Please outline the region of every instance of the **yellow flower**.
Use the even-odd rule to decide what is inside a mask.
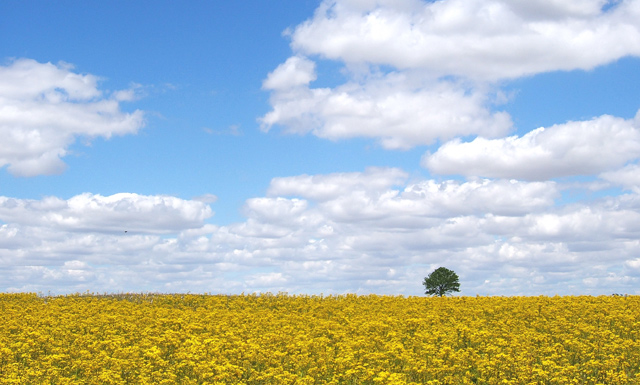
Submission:
[[[0,294],[0,384],[48,383],[69,384],[469,384],[640,384],[640,297],[472,297],[434,298],[386,296],[290,296],[283,293],[239,296],[133,294],[101,295],[85,294],[42,298],[34,294]]]

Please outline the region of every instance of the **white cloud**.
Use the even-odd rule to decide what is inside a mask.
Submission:
[[[204,194],[193,198],[194,201],[197,201],[209,204],[214,203],[218,200],[218,197],[216,195],[212,194]]]
[[[426,81],[403,73],[370,76],[363,82],[351,81],[335,88],[310,88],[305,85],[286,89],[276,89],[271,96],[272,110],[260,119],[263,130],[268,131],[274,125],[282,125],[288,133],[306,134],[310,132],[319,137],[334,140],[361,137],[377,138],[384,147],[390,149],[404,149],[419,145],[431,144],[437,139],[450,139],[456,136],[478,134],[493,137],[508,133],[512,124],[509,115],[503,112],[491,112],[486,108],[487,98],[482,92],[466,89],[461,85],[449,82]]]
[[[637,271],[640,272],[640,258],[638,258],[636,259],[627,261],[626,264],[628,266],[632,269]]]
[[[280,65],[272,72],[268,76],[263,85],[263,88],[275,90],[282,89],[288,89],[300,86],[307,85],[312,81],[316,80],[315,67],[315,63],[303,57],[294,56],[289,58],[286,62]]]
[[[254,275],[248,277],[247,283],[252,286],[257,287],[267,287],[272,288],[281,285],[286,284],[287,280],[282,273],[263,273]],[[270,289],[270,293],[275,291]]]
[[[433,173],[500,178],[514,178],[532,180],[540,180],[573,175],[588,175],[602,172],[620,167],[640,156],[640,132],[635,119],[627,120],[606,115],[588,121],[572,122],[534,130],[521,137],[514,136],[501,139],[493,139],[477,138],[469,143],[456,139],[444,144],[433,154],[426,154],[421,163]]]
[[[273,179],[267,193],[280,198],[250,200],[249,205],[256,201],[267,203],[261,206],[261,212],[272,212],[271,218],[262,213],[261,218],[268,218],[270,223],[286,222],[292,223],[291,210],[275,209],[287,202],[287,208],[303,201],[306,214],[313,212],[337,222],[359,222],[367,219],[379,227],[419,227],[435,218],[493,213],[504,215],[519,215],[553,206],[559,195],[555,182],[525,182],[501,180],[475,180],[466,182],[425,180],[407,183],[408,175],[401,170],[390,168],[369,168],[365,172],[341,173],[322,175],[306,175]],[[308,201],[281,198],[288,197],[303,197],[316,204],[311,206]],[[250,214],[249,218],[257,218]],[[295,214],[299,216],[302,210]]]
[[[639,276],[637,267],[640,233],[640,196],[634,193],[590,203],[556,206],[558,189],[555,183],[499,180],[441,181],[411,179],[400,169],[368,169],[364,172],[295,176],[273,179],[268,195],[246,201],[246,221],[224,227],[203,223],[211,213],[207,204],[170,197],[118,194],[108,197],[86,194],[67,200],[48,198],[36,201],[2,197],[0,209],[0,260],[5,267],[0,273],[5,290],[58,291],[178,291],[234,293],[260,291],[300,293],[374,293],[421,295],[421,281],[435,266],[449,266],[461,276],[463,295],[488,294],[609,294],[613,292],[636,293]],[[128,234],[122,231],[124,224],[130,225]]]
[[[465,136],[497,137],[505,135],[512,129],[511,117],[506,112],[496,111],[492,102],[499,100],[500,91],[493,89],[504,81],[551,71],[589,70],[627,56],[640,56],[640,1],[608,2],[604,0],[572,1],[545,0],[529,1],[486,0],[398,1],[326,0],[318,8],[313,17],[289,31],[293,56],[271,73],[264,82],[264,88],[270,90],[272,110],[260,119],[262,129],[268,132],[275,124],[288,133],[310,134],[332,140],[362,137],[376,139],[386,149],[404,149]],[[343,74],[347,79],[344,84],[315,89],[309,85],[317,77],[313,60],[332,60],[344,65]]]
[[[248,217],[258,219],[261,221],[271,223],[285,222],[291,224],[290,221],[294,218],[296,218],[307,209],[308,205],[307,201],[298,199],[270,198],[252,198],[247,201],[245,205],[245,211]]]
[[[59,173],[64,170],[66,164],[61,160],[67,153],[68,147],[79,137],[91,139],[97,137],[109,138],[113,135],[133,134],[144,125],[143,112],[138,110],[132,113],[125,113],[120,110],[119,101],[133,99],[135,92],[131,90],[114,92],[113,98],[105,98],[97,86],[98,78],[89,74],[83,75],[72,72],[72,67],[67,64],[40,63],[30,59],[19,59],[6,66],[0,66],[0,135],[4,139],[0,143],[0,167],[7,166],[10,173],[19,176],[30,176]]]
[[[312,18],[298,26],[291,32],[292,46],[295,51],[350,63],[369,63],[387,65],[400,69],[424,69],[434,76],[454,75],[485,80],[513,78],[556,70],[590,69],[626,56],[640,54],[640,28],[637,21],[640,16],[640,7],[635,0],[622,1],[606,12],[601,9],[608,1],[598,0],[561,2],[554,0],[524,1],[490,0],[448,0],[429,2],[415,0],[385,1],[327,0],[322,3]]]
[[[462,183],[454,181],[448,181],[437,183],[433,179],[407,186],[402,195],[403,199],[421,200],[428,201],[432,208],[441,210],[442,215],[490,213],[502,215],[519,215],[548,208],[554,205],[554,200],[560,196],[554,182],[522,182],[514,180],[475,180]]]
[[[636,192],[640,192],[640,165],[636,164],[630,164],[620,169],[612,171],[605,172],[599,175],[601,178],[615,185],[622,186],[627,189],[630,189]]]
[[[291,177],[274,178],[271,182],[268,191],[268,195],[275,196],[297,196],[318,201],[325,201],[334,199],[347,194],[355,190],[384,191],[395,185],[404,184],[408,176],[404,171],[396,168],[378,168],[370,167],[365,172],[339,173],[324,175],[303,175]]]
[[[123,193],[106,196],[85,193],[66,200],[54,197],[48,197],[41,200],[31,200],[0,197],[0,221],[16,224],[49,228],[58,230],[106,233],[120,232],[145,233],[157,233],[174,232],[202,226],[204,220],[213,215],[210,207],[202,202],[184,200],[169,196],[146,196],[130,193]]]

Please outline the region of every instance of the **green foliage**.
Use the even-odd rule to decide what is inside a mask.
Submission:
[[[427,276],[424,280],[423,284],[426,290],[424,294],[442,296],[452,292],[459,292],[460,285],[458,276],[455,272],[444,267],[439,267]]]

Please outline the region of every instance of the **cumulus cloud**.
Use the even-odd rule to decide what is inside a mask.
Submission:
[[[290,89],[299,86],[307,85],[312,81],[316,80],[315,67],[315,63],[303,57],[294,56],[289,58],[286,62],[280,65],[272,72],[268,76],[263,84],[263,88],[275,90],[282,89]]]
[[[346,195],[355,190],[384,191],[395,185],[404,184],[408,176],[404,171],[396,168],[380,168],[370,167],[365,172],[339,173],[320,175],[303,175],[291,177],[273,178],[268,189],[268,194],[274,196],[297,196],[318,201],[328,201]]]
[[[463,294],[603,294],[634,291],[638,283],[637,252],[640,242],[640,196],[634,193],[585,204],[557,205],[558,189],[555,183],[476,179],[467,181],[415,180],[399,169],[372,168],[359,173],[294,176],[274,179],[266,196],[246,200],[244,222],[221,226],[204,223],[212,213],[204,203],[163,196],[141,196],[125,193],[107,197],[85,194],[66,200],[52,197],[33,201],[3,197],[0,203],[0,259],[5,267],[0,274],[6,290],[49,290],[52,286],[61,291],[190,291],[233,293],[261,291],[300,293],[375,293],[421,295],[421,281],[431,269],[444,265],[461,275]],[[613,273],[619,280],[609,280]],[[130,232],[121,231],[126,224]]]
[[[620,169],[606,172],[599,174],[601,178],[615,185],[621,186],[627,189],[632,190],[636,192],[640,192],[640,165],[636,164],[630,164]]]
[[[514,178],[532,180],[540,180],[573,175],[589,175],[617,168],[640,156],[640,132],[636,119],[625,120],[620,118],[604,115],[588,121],[571,122],[534,130],[520,137],[514,136],[501,139],[488,139],[480,137],[466,143],[456,139],[442,145],[435,153],[426,155],[421,163],[433,173],[500,178]],[[614,174],[608,174],[613,179]]]
[[[503,112],[490,112],[486,107],[486,95],[478,91],[469,90],[460,85],[450,82],[427,82],[399,72],[371,77],[363,82],[352,81],[335,88],[310,88],[306,85],[283,89],[276,89],[271,96],[272,110],[261,119],[262,129],[268,131],[275,124],[285,127],[285,132],[301,134],[312,133],[318,137],[335,140],[357,137],[366,137],[378,139],[382,146],[389,149],[404,149],[419,145],[431,144],[437,139],[450,139],[456,136],[480,134],[491,137],[503,135],[511,129],[512,123],[509,115]]]
[[[513,78],[556,70],[590,69],[626,56],[640,54],[640,28],[637,22],[640,12],[639,2],[631,0],[622,1],[605,11],[606,0],[566,1],[448,0],[432,2],[414,0],[386,1],[327,0],[318,8],[313,17],[295,28],[291,33],[293,49],[308,55],[312,54],[349,63],[371,63],[391,66],[401,69],[422,69],[436,76],[453,75],[485,80]]]
[[[85,75],[74,73],[70,65],[63,63],[56,64],[42,63],[29,59],[20,59],[0,67],[0,134],[3,139],[0,143],[0,167],[7,166],[10,173],[19,176],[30,176],[61,173],[66,167],[62,159],[67,154],[69,146],[79,137],[90,139],[97,137],[109,138],[113,135],[122,135],[136,133],[144,124],[144,113],[138,110],[130,113],[120,111],[120,101],[132,99],[135,92],[131,90],[118,91],[110,96],[105,96],[98,88],[98,77],[89,74]]]
[[[493,138],[507,135],[512,128],[511,118],[507,112],[497,110],[493,102],[500,92],[495,90],[503,81],[552,71],[589,70],[627,56],[640,55],[639,2],[634,0],[615,2],[591,0],[585,2],[480,0],[447,0],[432,2],[418,0],[384,1],[324,0],[310,19],[288,31],[294,55],[268,75],[262,87],[271,91],[272,110],[259,119],[264,132],[277,125],[287,133],[310,134],[332,140],[362,137],[375,139],[386,149],[404,149],[467,136]],[[331,87],[315,88],[311,84],[317,77],[314,60],[329,60],[344,65],[342,73],[347,79],[345,83]]]
[[[499,213],[503,215],[520,215],[534,210],[551,206],[559,195],[554,182],[539,182],[527,183],[514,180],[478,180],[462,183],[452,180],[441,182],[430,180],[406,183],[407,175],[400,170],[372,168],[363,173],[340,173],[311,176],[305,175],[294,177],[273,179],[268,191],[270,195],[299,196],[314,200],[325,215],[335,221],[359,221],[365,219],[380,220],[378,225],[393,227],[397,225],[391,218],[404,218],[404,226],[434,217],[440,218],[455,215],[465,215],[489,213]],[[404,185],[404,189],[393,189],[398,185]]]
[[[211,208],[204,203],[197,201],[188,201],[169,196],[147,196],[130,193],[123,193],[106,196],[85,193],[66,200],[55,197],[49,197],[39,200],[32,200],[0,197],[0,220],[8,223],[49,228],[58,230],[106,233],[129,231],[133,233],[166,233],[202,226],[203,221],[213,215]]]

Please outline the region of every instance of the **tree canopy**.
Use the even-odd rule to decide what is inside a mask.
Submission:
[[[439,267],[439,268],[430,273],[424,280],[423,284],[426,290],[424,294],[442,296],[452,292],[459,292],[460,285],[458,276],[455,272],[444,267]]]

